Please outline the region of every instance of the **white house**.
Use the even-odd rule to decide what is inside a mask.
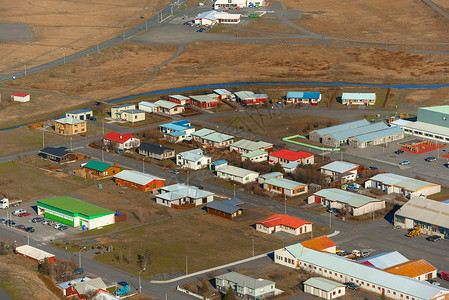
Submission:
[[[17,92],[11,95],[11,100],[17,102],[26,102],[30,101],[30,94],[26,93]]]
[[[154,104],[158,106],[158,111],[169,115],[180,114],[184,112],[185,111],[185,107],[183,105],[169,101],[163,100],[159,100],[154,103]]]
[[[267,161],[268,159],[268,152],[267,152],[263,150],[256,150],[244,154],[243,153],[241,157],[242,161],[249,160],[253,162],[260,162]]]
[[[370,105],[374,105],[376,100],[376,94],[374,93],[343,93],[341,97],[342,104],[347,105],[365,105],[369,106]]]
[[[77,110],[68,112],[65,114],[66,118],[70,118],[82,120],[89,120],[92,116],[93,118],[93,112],[92,110],[87,108]]]
[[[265,233],[270,234],[278,232],[284,232],[289,233],[294,235],[298,235],[312,231],[312,227],[313,223],[306,221],[290,216],[282,214],[276,214],[264,220],[255,223],[256,230]]]
[[[233,166],[228,165],[224,165],[217,168],[216,171],[217,176],[223,179],[235,181],[244,184],[255,181],[259,175],[259,173],[254,171],[248,170],[241,168]]]
[[[339,181],[343,183],[356,179],[358,171],[359,165],[343,161],[335,161],[325,165],[321,167],[321,173],[325,175],[330,177],[333,182]]]
[[[211,11],[207,11],[199,14],[194,20],[195,24],[206,25],[211,26],[217,24],[238,24],[240,21],[240,14],[230,14],[226,12],[220,12],[213,10]]]
[[[199,189],[200,188],[185,185],[183,184],[175,184],[160,188],[160,194],[156,195],[156,203],[169,207],[175,208],[179,208],[194,207],[202,204],[206,204],[212,201],[214,197],[214,193]]]
[[[329,300],[337,298],[341,296],[345,295],[345,284],[335,282],[325,278],[319,277],[313,277],[303,282],[304,292],[319,297]]]
[[[159,110],[159,106],[157,104],[150,102],[144,101],[140,101],[138,105],[138,109],[147,113],[151,113],[160,111]]]
[[[173,142],[179,142],[185,140],[191,139],[191,135],[194,131],[195,133],[195,128],[193,127],[189,121],[183,120],[179,120],[181,121],[177,121],[165,124],[159,125],[159,129],[164,135],[164,136],[168,141]]]
[[[211,157],[203,155],[203,150],[201,149],[193,149],[193,150],[182,152],[177,154],[176,159],[176,164],[181,167],[196,170],[204,168],[207,168],[211,162]]]
[[[111,118],[116,119],[122,119],[121,114],[122,111],[129,110],[135,110],[136,108],[135,104],[122,104],[112,107],[111,108]]]
[[[136,138],[130,133],[122,134],[114,132],[110,132],[104,136],[103,139],[103,143],[106,145],[111,145],[115,147],[115,149],[124,150],[140,147],[140,139]]]
[[[214,5],[214,9],[218,9],[223,8],[223,9],[228,8],[238,8],[253,7],[257,7],[266,6],[267,4],[268,3],[262,0],[215,0]]]

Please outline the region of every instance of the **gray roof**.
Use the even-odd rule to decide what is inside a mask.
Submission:
[[[92,113],[92,110],[88,108],[84,108],[80,109],[72,111],[67,112],[66,114],[73,114],[88,113]]]
[[[270,173],[265,174],[258,176],[261,178],[265,179],[265,180],[279,176],[282,176],[283,178],[283,174],[280,172],[272,172]]]
[[[299,186],[307,186],[307,184],[302,183],[287,179],[283,178],[271,178],[265,181],[264,180],[264,184],[268,184],[286,189],[291,190],[296,188]]]
[[[378,174],[370,178],[370,180],[378,181],[385,185],[394,186],[400,187],[408,191],[415,192],[427,187],[432,186],[436,186],[439,184],[424,181],[403,176],[391,173],[384,173],[382,174]]]
[[[244,203],[238,199],[234,198],[222,201],[213,201],[210,203],[206,205],[206,207],[217,210],[232,214],[241,209],[242,209],[242,207],[236,205],[240,205]]]
[[[94,291],[94,292],[100,289],[106,290],[107,287],[103,281],[100,277],[86,281],[78,282],[77,282],[73,284],[74,287],[76,291],[80,294],[85,294]]]
[[[116,178],[128,181],[139,184],[140,185],[145,185],[149,183],[154,180],[163,180],[164,182],[164,179],[151,175],[132,170],[124,170],[113,176]]]
[[[347,139],[347,138],[366,134],[385,129],[389,128],[388,127],[384,122],[380,122],[378,123],[374,123],[359,127],[351,129],[348,129],[330,134],[336,141]]]
[[[73,125],[75,124],[86,123],[86,121],[85,120],[81,120],[70,117],[65,117],[61,118],[54,121],[63,124],[69,124]]]
[[[155,197],[170,201],[176,200],[181,198],[188,197],[193,199],[197,199],[214,195],[214,193],[199,189],[200,188],[185,185],[183,184],[173,184],[175,185],[166,186],[161,188],[161,193]]]
[[[375,100],[376,96],[376,94],[374,93],[343,93],[341,98],[343,99],[341,100]]]
[[[227,165],[223,165],[225,166],[221,166],[217,171],[217,172],[221,172],[227,174],[234,175],[232,176],[243,178],[247,176],[252,173],[256,173],[258,177],[259,173],[254,171],[241,168],[233,166]]]
[[[141,145],[137,148],[140,150],[161,155],[162,154],[165,152],[169,152],[174,151],[174,149],[167,147],[163,145],[153,143],[149,143],[143,142],[145,143],[141,143]]]
[[[412,197],[409,201],[400,208],[395,214],[401,216],[411,219],[438,226],[449,229],[449,204],[433,200],[420,197]]]
[[[232,94],[231,92],[225,89],[215,89],[214,92],[219,95],[228,95]]]
[[[124,112],[132,114],[145,113],[145,112],[140,110],[134,109],[128,109],[130,110],[124,110],[120,112],[122,113]]]
[[[311,286],[327,292],[331,291],[336,288],[340,287],[344,287],[346,286],[340,283],[336,282],[335,282],[325,278],[319,277],[313,277],[302,283],[305,285]]]
[[[411,122],[408,124],[403,125],[403,128],[406,128],[420,130],[430,132],[439,135],[449,136],[449,128],[432,124],[427,123],[419,121],[415,121],[417,122]]]
[[[49,155],[61,158],[71,153],[67,148],[62,146],[63,147],[46,147],[40,150],[39,149],[39,153],[43,153]]]
[[[257,157],[262,155],[266,155],[268,158],[268,152],[267,152],[263,150],[255,150],[241,155],[243,156],[241,157],[252,158]]]
[[[181,95],[169,95],[169,97],[174,99],[181,100],[189,100],[189,97],[188,97]]]
[[[251,277],[235,272],[232,272],[215,277],[222,280],[226,280],[237,284],[240,286],[243,286],[254,289],[265,287],[269,285],[273,285],[276,283],[275,282],[263,279],[255,279]]]
[[[193,95],[195,96],[190,96],[190,99],[201,102],[209,103],[210,102],[214,102],[218,101],[211,96],[212,95]]]
[[[326,198],[326,200],[334,201],[336,202],[347,203],[349,206],[357,208],[373,202],[379,202],[383,200],[374,199],[370,197],[347,191],[342,190],[334,188],[324,189],[314,193],[314,195]]]
[[[392,126],[394,127],[389,127],[385,129],[364,134],[355,136],[355,137],[358,141],[363,142],[369,141],[380,138],[384,138],[389,136],[399,134],[404,132],[400,126]]]
[[[256,142],[244,139],[240,140],[231,144],[230,146],[243,149],[248,151],[252,151],[257,150],[263,148],[268,148],[273,146],[273,144],[262,141],[258,141]]]
[[[193,161],[194,162],[199,160],[204,157],[208,157],[204,155],[203,154],[203,150],[201,149],[193,149],[193,150],[182,152],[177,155],[181,157],[181,158],[189,161]]]
[[[224,142],[230,140],[234,138],[234,136],[228,135],[223,133],[215,132],[213,133],[212,133],[202,137],[204,139],[210,141],[219,143]]]
[[[166,109],[171,109],[178,106],[183,106],[177,103],[164,100],[159,100],[155,102],[155,106],[156,105]]]
[[[235,96],[241,99],[250,98],[254,96],[255,94],[251,91],[240,91],[235,93]]]
[[[315,132],[322,136],[326,135],[327,134],[331,134],[336,132],[343,131],[355,128],[366,125],[370,124],[367,120],[363,119],[361,120],[355,121],[342,124],[325,128],[315,130]]]
[[[335,161],[321,167],[321,169],[328,170],[334,172],[343,174],[355,168],[359,167],[359,165],[343,161]]]
[[[287,169],[292,169],[296,168],[300,165],[302,165],[298,162],[296,161],[292,161],[288,163],[282,165],[282,168]]]
[[[206,128],[203,128],[191,134],[193,136],[202,137],[212,133],[214,133],[217,131]]]
[[[122,104],[120,105],[119,105],[111,107],[111,108],[115,108],[115,109],[127,107],[131,106],[135,107],[135,105],[133,104]]]
[[[140,107],[141,106],[143,106],[152,107],[150,108],[158,107],[158,105],[152,102],[144,101],[142,101],[138,103]]]
[[[397,251],[393,251],[393,252],[382,253],[371,257],[368,257],[358,261],[359,263],[363,263],[366,262],[371,264],[375,267],[379,269],[386,269],[406,262],[409,261],[409,260]]]
[[[367,282],[400,292],[407,295],[421,299],[429,300],[436,296],[439,292],[449,293],[449,290],[430,284],[426,282],[403,276],[393,274],[374,268],[360,264],[352,260],[333,254],[318,251],[303,247],[300,243],[285,247],[286,251],[290,252],[293,256],[304,262],[325,268],[351,277],[360,279]]]

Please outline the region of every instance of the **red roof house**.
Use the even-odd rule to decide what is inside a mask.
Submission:
[[[325,235],[323,236],[317,237],[312,239],[301,242],[301,245],[307,248],[312,249],[318,251],[327,252],[335,254],[336,252],[336,245],[329,237]]]
[[[289,233],[295,235],[306,233],[312,231],[312,225],[313,223],[283,214],[275,214],[269,218],[258,222],[256,222],[256,230],[266,233],[270,234],[278,232],[284,232]]]
[[[304,165],[309,164],[314,164],[314,154],[307,152],[303,151],[299,151],[297,152],[285,149],[283,149],[269,154],[269,163],[273,164],[273,165],[277,163],[284,164],[292,162],[298,162]]]
[[[105,145],[110,145],[116,148],[117,149],[124,150],[139,147],[140,145],[140,140],[136,138],[135,139],[131,133],[121,134],[114,132],[110,132],[103,137],[103,141]]]
[[[26,102],[30,101],[30,94],[17,92],[11,95],[11,99],[12,101],[21,102]]]

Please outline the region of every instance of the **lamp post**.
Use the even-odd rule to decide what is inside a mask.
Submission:
[[[70,137],[70,150],[72,150],[72,137]]]
[[[65,52],[63,52],[63,59],[64,65],[66,63],[66,59]]]
[[[236,191],[235,187],[236,189],[236,185],[234,182],[233,186],[234,190],[234,199],[236,196]]]
[[[80,249],[79,252],[79,268],[83,267],[82,266],[81,261],[81,251],[84,249]]]
[[[142,171],[142,173],[145,173],[144,165],[145,167],[144,163],[146,163],[144,161],[145,157],[143,157]]]
[[[146,268],[144,268],[140,271],[139,272],[139,294],[141,294],[141,288],[142,290],[141,281],[141,276],[140,278],[141,272],[146,270]]]
[[[104,147],[102,147],[102,153],[101,151],[102,155],[102,160],[104,163]]]
[[[186,275],[188,275],[188,256],[186,256]]]

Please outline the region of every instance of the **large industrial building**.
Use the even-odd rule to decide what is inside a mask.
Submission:
[[[444,106],[424,107],[418,108],[418,114],[416,122],[411,122],[403,126],[405,133],[411,135],[446,143],[449,141],[449,105],[442,105]]]

